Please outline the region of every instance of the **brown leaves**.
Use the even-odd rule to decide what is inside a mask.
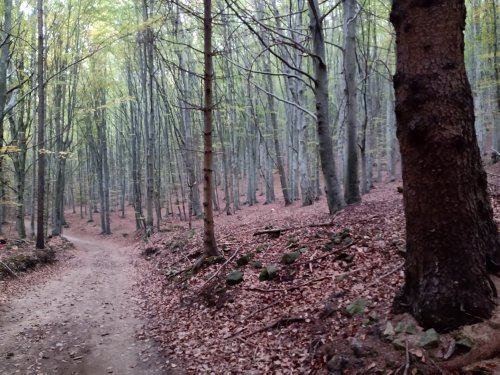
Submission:
[[[284,207],[274,204],[246,207],[236,215],[216,217],[216,230],[219,244],[226,257],[226,263],[207,267],[194,276],[181,280],[177,278],[167,279],[159,271],[173,264],[179,269],[188,268],[192,263],[189,254],[199,251],[201,244],[201,223],[195,222],[195,231],[184,243],[181,251],[162,250],[150,263],[140,261],[141,282],[139,288],[147,303],[145,307],[153,312],[157,327],[155,333],[169,353],[184,364],[187,372],[212,371],[218,373],[255,371],[261,373],[308,372],[326,368],[329,355],[315,355],[323,344],[333,343],[333,354],[345,346],[349,352],[349,337],[356,337],[364,343],[376,330],[376,319],[384,320],[389,311],[393,296],[402,281],[401,258],[398,254],[398,246],[404,245],[404,224],[401,199],[392,183],[364,197],[363,203],[347,208],[331,219],[324,201],[309,207]],[[206,285],[214,283],[231,295],[220,307],[208,307],[199,293]],[[238,268],[244,275],[243,282],[234,286],[227,286],[223,283],[226,272]],[[255,264],[264,266],[277,265],[277,277],[270,281],[259,281],[260,269]],[[169,244],[188,230],[155,235],[151,242]],[[362,359],[364,369],[369,372],[385,366],[384,355],[380,355],[381,360],[372,358]],[[346,307],[358,300],[366,301],[366,306],[352,317],[347,312]],[[266,234],[253,236],[263,228],[288,228],[273,239]],[[300,252],[299,260],[289,265],[280,263],[284,254],[291,251]],[[251,254],[251,262],[237,266],[235,254]],[[344,237],[334,237],[347,229],[351,240],[343,243]],[[312,351],[311,341],[315,337],[320,346]],[[376,344],[376,350],[387,350]]]

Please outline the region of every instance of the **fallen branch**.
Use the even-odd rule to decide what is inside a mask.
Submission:
[[[293,316],[291,317],[283,317],[279,319],[273,323],[259,329],[255,331],[251,332],[243,337],[244,339],[256,334],[269,330],[285,327],[293,323],[304,322],[306,321],[306,318],[298,316]]]
[[[317,282],[330,278],[335,277],[337,276],[328,275],[330,276],[325,276],[317,279],[311,280],[307,282],[297,285],[292,286],[287,288],[264,289],[258,288],[245,288],[245,290],[251,291],[264,292],[262,293],[271,292],[285,292],[301,288],[301,287]]]
[[[203,285],[201,288],[202,289],[209,284],[209,282],[215,278],[230,261],[235,258],[238,253],[239,253],[240,249],[237,249],[233,254],[232,256],[228,258],[226,262],[209,278]]]
[[[340,248],[327,252],[326,254],[303,262],[294,263],[290,266],[298,266],[305,265],[321,260],[346,249],[356,244],[356,241],[354,241],[349,244]]]
[[[18,276],[7,264],[2,261],[0,261],[0,265],[1,263],[13,276],[18,277]]]
[[[330,227],[336,225],[332,222],[327,222],[329,223],[324,223],[312,224],[301,226],[282,228],[274,228],[262,230],[254,232],[254,236],[265,234],[268,234],[279,235],[283,232],[287,231],[300,229],[307,228],[326,227]]]
[[[268,309],[275,306],[281,302],[282,301],[275,301],[275,302],[264,307],[256,311],[255,311],[245,318],[245,320],[247,320],[259,313]]]

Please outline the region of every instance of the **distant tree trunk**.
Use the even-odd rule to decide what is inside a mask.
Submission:
[[[267,111],[271,125],[275,155],[276,155],[276,165],[280,179],[281,187],[284,199],[285,207],[293,203],[293,202],[290,196],[290,192],[288,187],[283,158],[279,141],[278,123],[277,116],[277,111],[274,98],[272,94],[274,93],[274,85],[273,78],[271,74],[271,69],[270,56],[265,56],[263,59],[263,65],[264,71],[268,73],[265,78],[266,80],[266,90],[268,91],[267,98],[268,111]],[[257,5],[259,12],[263,17],[264,11],[264,4],[262,0],[258,0]],[[268,44],[266,31],[262,27],[261,31],[266,44]],[[272,179],[270,183],[273,183]]]
[[[356,51],[356,16],[355,12],[356,0],[344,0],[344,56],[343,60],[345,83],[346,105],[347,150],[347,164],[344,188],[344,196],[347,204],[351,204],[359,202],[361,198],[359,187],[358,157],[357,142],[357,124],[358,120],[357,115],[358,108],[357,103],[356,70],[357,66]]]
[[[0,150],[4,145],[4,128],[5,108],[7,100],[7,73],[9,64],[12,24],[12,0],[4,0],[4,17],[1,34],[2,37],[0,55]],[[2,226],[5,214],[5,206],[4,187],[5,183],[4,178],[4,170],[3,161],[4,159],[1,154],[3,150],[0,153],[0,234],[2,231]]]
[[[308,0],[309,5],[310,27],[313,43],[313,65],[315,78],[314,83],[314,92],[316,104],[317,120],[317,127],[321,165],[325,181],[327,201],[330,214],[334,213],[341,209],[343,204],[340,194],[340,188],[336,173],[329,110],[329,100],[328,75],[326,61],[325,44],[322,25],[322,21],[317,0]]]
[[[493,22],[492,21],[493,47],[493,67],[495,90],[495,103],[494,108],[493,139],[493,150],[495,154],[500,154],[500,64],[499,47],[498,28],[497,11],[497,0],[491,0],[491,6]]]
[[[206,256],[218,256],[219,254],[216,243],[214,229],[213,206],[213,154],[212,145],[213,98],[213,77],[214,73],[213,68],[212,33],[212,5],[211,0],[204,0],[204,95],[205,99],[204,108],[204,183],[204,248]]]
[[[130,132],[131,148],[132,170],[133,200],[134,212],[135,216],[136,230],[140,230],[143,225],[142,198],[141,191],[141,179],[139,166],[140,144],[140,138],[138,122],[138,117],[134,108],[134,104],[131,100],[129,104],[130,122],[131,131]],[[133,97],[133,92],[132,85],[133,87],[131,68],[128,64],[127,69],[127,83],[129,96]]]
[[[389,176],[389,181],[392,182],[396,180],[396,156],[397,152],[396,135],[396,128],[394,114],[394,96],[392,87],[390,87],[387,94],[386,111],[386,147],[387,171]]]
[[[37,64],[38,82],[38,145],[37,149],[38,153],[38,171],[37,218],[37,226],[36,249],[44,249],[45,245],[44,240],[44,229],[45,219],[44,215],[45,199],[45,154],[44,150],[45,144],[45,102],[44,69],[44,43],[43,8],[43,0],[37,0],[37,7],[38,29],[38,44],[37,48],[38,52]]]
[[[141,80],[143,96],[144,112],[144,132],[145,144],[144,142],[146,171],[145,179],[146,191],[146,235],[149,236],[153,230],[153,209],[154,187],[154,142],[153,138],[154,116],[154,111],[151,106],[153,100],[151,96],[152,90],[151,70],[153,62],[152,59],[153,37],[151,27],[147,25],[142,35],[144,39],[143,43],[143,47],[141,74]],[[147,0],[142,0],[142,7],[143,22],[147,23],[149,16],[147,6]]]
[[[394,303],[395,311],[409,311],[425,327],[433,327],[440,330],[451,330],[461,325],[487,319],[495,305],[496,290],[487,272],[500,270],[500,250],[497,231],[487,191],[487,183],[475,137],[473,102],[464,64],[464,49],[465,5],[463,0],[446,0],[423,3],[410,0],[394,0],[390,20],[396,29],[397,67],[395,77],[397,132],[400,143],[403,168],[404,199],[406,223],[407,251],[404,286]]]

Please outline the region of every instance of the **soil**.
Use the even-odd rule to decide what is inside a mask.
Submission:
[[[148,338],[138,305],[138,298],[134,293],[134,268],[132,263],[133,251],[119,238],[123,233],[107,238],[91,232],[97,229],[88,224],[88,234],[78,225],[64,236],[75,245],[72,258],[53,275],[31,286],[21,285],[23,291],[12,297],[0,307],[0,374],[10,375],[15,373],[30,374],[165,374],[164,360],[153,341]],[[14,280],[11,282],[23,284],[23,281]]]

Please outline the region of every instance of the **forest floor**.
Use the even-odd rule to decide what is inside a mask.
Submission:
[[[463,368],[463,373],[500,374],[500,307],[490,321],[438,336],[431,331],[424,331],[407,315],[393,316],[390,311],[392,299],[403,281],[404,244],[404,220],[401,195],[397,191],[398,183],[378,184],[359,204],[348,207],[331,218],[323,199],[308,207],[302,207],[298,201],[289,208],[279,203],[245,206],[231,217],[221,213],[215,217],[217,242],[225,258],[193,274],[190,269],[202,253],[202,220],[194,220],[191,227],[177,219],[165,220],[161,230],[144,243],[134,230],[133,216],[130,211],[124,220],[113,214],[113,236],[100,236],[97,222],[88,223],[76,214],[66,214],[70,227],[63,235],[75,245],[60,252],[62,261],[21,277],[0,282],[0,374],[196,374],[200,373],[291,374],[452,374]],[[491,175],[496,220],[500,221],[499,177]],[[228,284],[227,275],[238,276],[241,271],[242,281]]]

